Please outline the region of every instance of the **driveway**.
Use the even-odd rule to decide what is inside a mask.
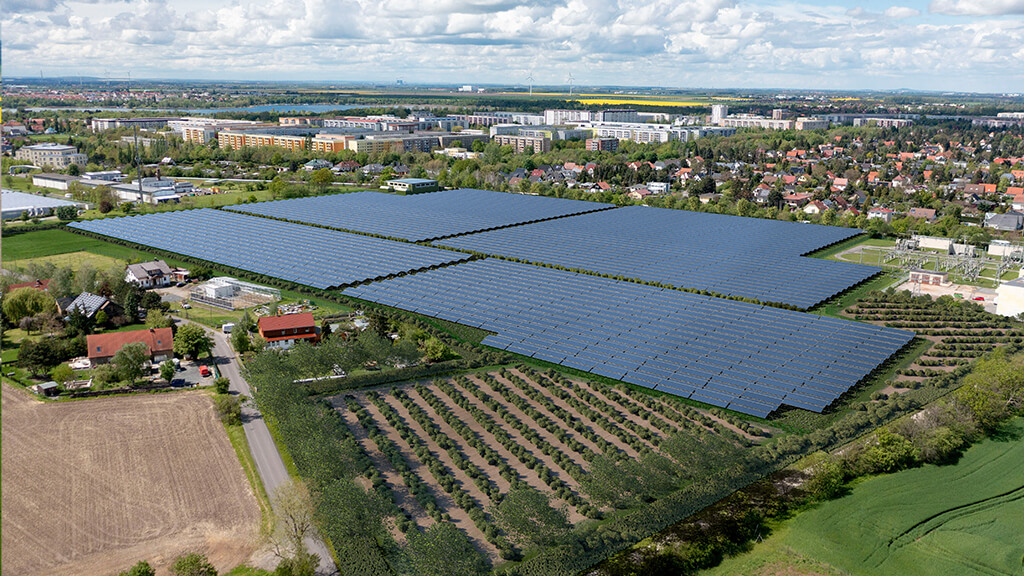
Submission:
[[[261,414],[252,402],[243,403],[241,418],[254,462],[268,495],[272,496],[279,486],[291,479],[271,435]],[[214,339],[214,345],[212,363],[216,365],[222,376],[230,380],[229,392],[252,398],[251,389],[242,376],[238,359],[228,341],[227,335],[197,323]],[[318,576],[330,576],[338,573],[331,556],[324,543],[318,538],[307,538],[306,545],[309,551],[319,556],[321,560]],[[189,321],[175,316],[175,321],[180,325]]]

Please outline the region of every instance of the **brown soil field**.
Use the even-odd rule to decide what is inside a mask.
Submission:
[[[259,505],[208,395],[195,392],[103,398],[63,403],[43,403],[6,384],[2,388],[2,573],[6,576],[54,574],[91,576],[117,573],[144,559],[164,575],[176,556],[193,551],[206,554],[218,570],[226,571],[249,560],[255,551],[261,515]]]

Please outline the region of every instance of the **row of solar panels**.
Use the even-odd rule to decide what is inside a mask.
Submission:
[[[784,404],[821,411],[914,337],[911,333],[795,312],[520,264],[487,259],[346,289],[344,294],[498,332],[484,340],[484,344],[763,417]]]
[[[322,289],[360,282],[379,277],[465,260],[466,254],[312,227],[212,209],[198,209],[73,223],[72,227],[193,257]]]
[[[246,213],[416,241],[422,241],[460,234],[610,208],[609,204],[470,189],[460,189],[405,196],[370,192],[362,192],[233,206],[228,209]]]
[[[787,304],[806,309],[878,273],[879,268],[800,257],[801,253],[853,236],[860,231],[847,229],[642,207],[628,207],[510,228],[489,231],[436,241],[436,245],[548,264],[734,296]]]

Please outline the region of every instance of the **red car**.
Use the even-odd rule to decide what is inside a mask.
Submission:
[[[206,377],[210,376],[211,372],[207,365],[201,365],[199,369],[201,376]]]
[[[983,301],[985,300],[984,297],[983,297],[977,296],[979,297],[974,297],[973,300],[978,301]]]

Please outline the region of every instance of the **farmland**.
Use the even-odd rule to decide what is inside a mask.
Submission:
[[[894,574],[964,575],[969,574],[1020,574],[1024,545],[1019,537],[1024,531],[1024,476],[1019,469],[1024,457],[1024,420],[1018,419],[999,436],[971,447],[955,465],[922,467],[861,482],[847,497],[821,504],[782,526],[776,535],[749,554],[731,559],[707,573],[719,576],[750,573],[754,567],[778,562],[779,573],[803,573],[788,571],[790,562],[803,566],[823,562],[847,573],[871,575]]]
[[[3,574],[114,574],[143,558],[162,568],[180,553],[196,550],[206,553],[219,569],[228,569],[246,561],[253,552],[253,538],[260,525],[260,509],[209,398],[200,392],[109,398],[58,404],[42,404],[13,388],[3,385],[2,508]]]

